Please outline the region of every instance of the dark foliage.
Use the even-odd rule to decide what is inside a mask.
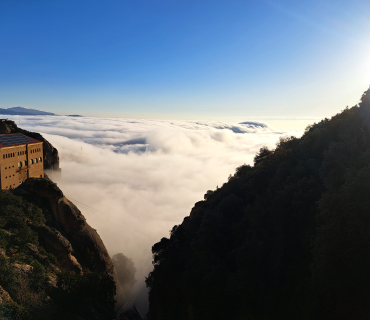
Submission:
[[[57,288],[53,289],[50,293],[53,300],[57,302],[58,306],[63,313],[65,319],[78,315],[84,319],[110,319],[115,315],[112,313],[115,303],[114,296],[116,292],[114,280],[106,273],[88,273],[81,276],[71,272],[63,272],[58,278]]]
[[[136,269],[132,260],[132,259],[127,257],[121,253],[120,253],[113,255],[112,260],[113,264],[116,269],[117,273],[118,280],[125,292],[130,292],[130,290],[134,285],[136,282],[135,276],[136,272]]]
[[[256,155],[254,167],[245,165],[237,168],[236,173],[220,189],[206,192],[205,201],[198,202],[190,217],[186,217],[182,224],[173,228],[170,239],[164,238],[152,247],[154,269],[146,280],[150,290],[150,315],[152,320],[159,320],[278,319],[368,319],[370,315],[370,91],[363,95],[361,104],[307,128],[302,138],[281,139],[274,151],[264,148]]]

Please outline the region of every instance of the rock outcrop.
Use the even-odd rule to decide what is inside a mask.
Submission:
[[[16,194],[21,196],[52,214],[47,223],[51,226],[55,226],[56,231],[48,226],[31,226],[37,229],[40,240],[46,248],[52,252],[63,264],[65,268],[77,271],[82,273],[84,266],[92,271],[101,272],[106,272],[113,277],[117,286],[117,293],[120,294],[121,288],[117,280],[117,274],[110,257],[103,242],[97,232],[87,223],[85,218],[74,204],[66,198],[56,184],[47,178],[30,178],[15,190]]]
[[[59,159],[58,150],[51,145],[41,134],[24,130],[18,127],[14,121],[10,120],[0,120],[0,134],[4,134],[21,133],[37,140],[43,142],[44,162],[44,169],[55,170],[60,170],[59,165]]]
[[[12,300],[8,292],[6,291],[0,286],[0,305],[11,301]]]
[[[38,225],[29,223],[30,227],[38,234],[39,240],[47,251],[53,254],[57,259],[60,265],[66,270],[74,271],[81,274],[83,273],[81,266],[73,255],[73,251],[72,247],[70,243],[66,238],[62,236],[60,232],[45,225]],[[29,248],[34,254],[35,258],[40,261],[49,260],[46,256],[41,255],[33,245],[29,244]],[[55,271],[58,272],[56,265],[55,267]]]

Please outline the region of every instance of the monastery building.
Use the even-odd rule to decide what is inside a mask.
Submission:
[[[1,190],[15,188],[25,181],[26,179],[31,177],[38,178],[44,178],[43,155],[43,142],[34,139],[22,134],[5,134],[0,136],[0,186]]]

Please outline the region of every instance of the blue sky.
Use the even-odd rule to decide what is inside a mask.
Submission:
[[[21,106],[64,114],[78,113],[83,115],[159,118],[217,119],[288,118],[309,118],[331,116],[347,106],[353,106],[370,84],[370,1],[320,0],[301,1],[177,0],[114,0],[104,1],[88,0],[38,1],[0,0],[0,108]]]

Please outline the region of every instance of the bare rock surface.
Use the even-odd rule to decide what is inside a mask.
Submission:
[[[19,274],[26,275],[32,272],[33,268],[32,266],[26,264],[22,264],[14,263],[13,265],[15,272]]]

